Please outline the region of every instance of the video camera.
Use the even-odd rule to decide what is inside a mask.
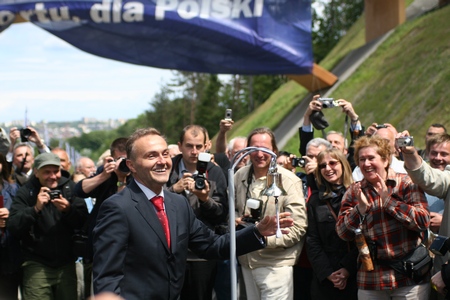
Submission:
[[[198,157],[197,166],[196,165],[197,173],[198,174],[194,174],[193,177],[195,184],[195,189],[200,190],[204,189],[206,186],[205,181],[207,180],[206,176],[207,166],[211,159],[211,155],[208,153],[200,153]]]

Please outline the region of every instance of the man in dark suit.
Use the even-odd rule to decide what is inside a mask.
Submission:
[[[149,128],[138,130],[131,135],[127,143],[127,164],[131,171],[134,179],[124,190],[106,200],[100,208],[97,224],[94,230],[94,260],[93,264],[94,288],[95,293],[110,291],[120,295],[128,300],[155,299],[178,299],[183,284],[188,248],[204,259],[224,259],[229,257],[229,235],[218,236],[197,219],[185,197],[163,190],[163,186],[168,180],[172,165],[166,141],[156,129]],[[265,237],[276,233],[276,221],[274,217],[267,217],[255,226],[237,232],[237,255],[265,247]],[[156,210],[151,201],[156,196],[162,196],[164,200],[164,210],[168,220],[170,234],[166,236],[163,226],[158,218]],[[282,227],[290,227],[294,224],[292,218],[285,218],[290,214],[283,214],[280,222]],[[284,229],[283,233],[288,233],[290,229]]]

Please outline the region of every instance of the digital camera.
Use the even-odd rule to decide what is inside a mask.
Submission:
[[[232,109],[226,109],[225,116],[225,118],[223,119],[228,120],[232,120]]]
[[[122,158],[122,159],[119,164],[118,169],[120,171],[123,173],[129,173],[130,171],[130,170],[127,165],[126,162],[127,158],[125,157],[120,157],[118,160]]]
[[[50,196],[50,200],[52,200],[56,198],[60,198],[61,194],[61,191],[59,190],[51,190],[47,192]]]
[[[414,145],[414,141],[412,136],[408,136],[410,137],[401,137],[396,140],[396,143],[397,147],[401,147],[412,146]]]
[[[20,134],[21,142],[27,142],[32,133],[32,131],[30,129],[26,128],[21,128],[20,130],[19,128]]]
[[[211,159],[211,155],[208,153],[200,153],[198,159],[196,168],[197,170],[197,174],[194,174],[193,177],[195,185],[195,189],[200,190],[204,189],[206,186],[205,181],[207,180],[206,175],[207,167],[208,163]]]
[[[306,164],[306,160],[303,158],[292,158],[291,165],[294,167],[299,167],[304,168]]]
[[[318,101],[322,102],[322,108],[329,108],[338,107],[339,105],[338,101],[334,100],[334,98],[318,98]]]
[[[377,129],[386,128],[388,127],[384,124],[379,124],[375,126],[376,128]]]

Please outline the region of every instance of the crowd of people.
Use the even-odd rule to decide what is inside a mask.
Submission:
[[[32,126],[22,130],[11,128],[8,136],[2,128],[0,135],[0,231],[0,299],[54,299],[81,300],[97,295],[99,299],[137,299],[226,300],[232,298],[230,267],[236,263],[239,299],[450,299],[450,270],[447,266],[448,252],[439,253],[433,248],[435,236],[446,237],[450,236],[450,166],[450,137],[442,123],[431,124],[425,138],[426,149],[416,149],[407,130],[398,132],[392,124],[371,122],[366,129],[349,101],[340,98],[332,103],[345,114],[345,132],[325,131],[328,125],[322,112],[323,104],[319,95],[314,95],[303,117],[303,124],[299,129],[299,155],[279,151],[274,134],[269,128],[261,127],[228,141],[227,134],[234,124],[232,119],[221,120],[217,140],[213,146],[206,129],[202,125],[191,124],[182,129],[177,144],[168,145],[163,134],[154,128],[138,129],[128,137],[117,137],[100,159],[98,168],[90,157],[82,157],[72,166],[67,152],[60,148],[50,149]],[[234,186],[237,263],[230,261],[229,206],[229,184]],[[266,187],[276,179],[280,194],[269,194]],[[234,182],[229,182],[228,171],[237,159],[241,161],[234,167]],[[266,151],[245,152],[246,147],[262,148]],[[315,137],[314,129],[322,131],[323,138]]]

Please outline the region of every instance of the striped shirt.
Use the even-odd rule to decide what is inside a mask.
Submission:
[[[336,231],[341,238],[347,241],[354,240],[354,230],[359,227],[362,219],[361,229],[369,246],[376,245],[376,253],[370,253],[380,260],[386,260],[399,259],[416,248],[421,242],[421,233],[427,230],[430,224],[430,219],[427,201],[423,192],[411,179],[408,175],[397,173],[390,168],[386,184],[388,188],[388,197],[383,200],[370,183],[364,179],[361,182],[361,188],[369,203],[365,217],[361,216],[355,206],[358,202],[356,192],[358,188],[357,183],[351,185],[343,197],[341,208],[336,226]],[[403,275],[396,272],[388,266],[377,264],[375,259],[373,271],[358,270],[357,280],[359,289],[372,290],[388,290],[416,284],[412,280]]]

